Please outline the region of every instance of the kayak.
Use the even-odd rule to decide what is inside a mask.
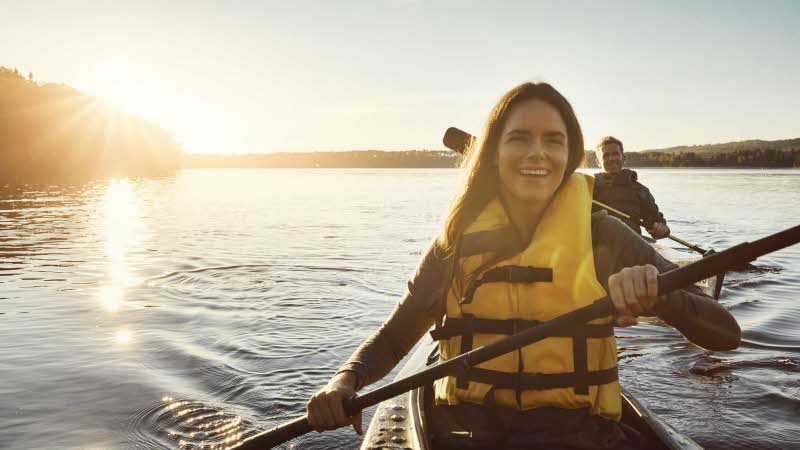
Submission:
[[[665,246],[656,241],[648,240],[651,246],[663,257],[681,267],[698,260],[705,256],[709,256],[714,253],[713,250],[702,256],[695,252],[690,253],[676,249],[671,247]],[[716,276],[699,281],[695,284],[702,289],[705,294],[717,300],[719,299],[724,280],[725,274],[723,273]]]
[[[426,413],[432,397],[432,385],[426,385],[383,402],[378,406],[363,440],[360,450],[437,450],[432,444],[426,429]],[[703,450],[700,446],[688,437],[682,434],[653,414],[631,394],[622,387],[622,422],[640,432],[648,441],[644,448],[655,450]],[[408,360],[395,379],[405,378],[438,361],[438,345],[427,334],[421,341],[417,349]]]
[[[426,413],[432,397],[432,385],[426,385],[383,402],[378,406],[363,440],[360,450],[436,450],[432,444],[426,430]],[[623,423],[639,431],[648,441],[646,448],[656,450],[703,450],[700,446],[688,437],[682,434],[653,414],[629,392],[623,386],[622,393]],[[438,361],[438,345],[427,333],[415,351],[398,374],[395,380],[406,378]],[[701,258],[698,254],[686,253],[654,242],[650,244],[663,256],[679,266],[683,266]],[[722,285],[724,274],[700,281],[696,284],[709,296],[718,299]]]

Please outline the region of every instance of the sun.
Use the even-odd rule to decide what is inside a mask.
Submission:
[[[159,115],[158,85],[154,71],[147,65],[120,58],[114,58],[97,63],[91,70],[91,79],[87,87],[91,94],[102,98],[107,102],[125,112],[153,120],[160,119]]]

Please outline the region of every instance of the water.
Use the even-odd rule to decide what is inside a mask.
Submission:
[[[422,250],[434,234],[458,176],[455,170],[211,170],[185,171],[171,178],[119,180],[72,186],[32,186],[0,190],[0,447],[17,449],[60,448],[196,448],[226,445],[303,413],[306,399],[326,382],[344,360],[383,321],[401,294]],[[621,381],[657,414],[708,448],[800,448],[800,246],[759,259],[759,271],[730,274],[720,301],[735,314],[744,331],[744,343],[738,351],[709,353],[690,345],[673,330],[649,323],[620,331]],[[652,189],[675,234],[699,245],[720,249],[795,225],[800,217],[800,170],[640,170],[640,178]],[[285,448],[322,449],[358,448],[360,441],[350,429],[306,436]]]

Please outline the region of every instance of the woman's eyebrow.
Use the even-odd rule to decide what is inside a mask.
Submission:
[[[544,133],[545,138],[546,137],[559,137],[566,138],[566,134],[561,131],[556,130],[554,131],[548,131]]]
[[[523,129],[513,129],[505,133],[508,136],[516,135],[523,136],[530,136],[531,132],[529,130]]]

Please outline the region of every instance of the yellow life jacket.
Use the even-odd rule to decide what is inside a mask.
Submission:
[[[519,239],[499,199],[492,200],[463,234],[455,271],[461,274],[461,283],[454,277],[446,299],[446,313],[443,324],[432,331],[433,338],[439,341],[441,359],[446,360],[478,347],[489,344],[541,321],[546,321],[589,304],[606,296],[606,292],[596,277],[592,247],[591,224],[592,177],[575,172],[561,187],[545,212],[530,243],[519,245],[520,253],[474,273],[499,247]],[[576,329],[566,330],[465,371],[461,374],[440,379],[435,384],[436,404],[483,403],[489,402],[522,410],[551,406],[568,409],[589,408],[591,413],[616,421],[621,418],[621,397],[617,371],[617,353],[611,316],[595,320]]]

